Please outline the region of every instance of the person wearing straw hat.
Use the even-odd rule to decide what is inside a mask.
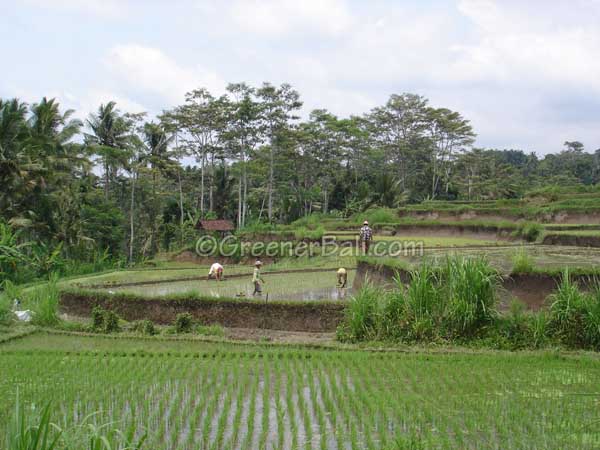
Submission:
[[[258,296],[262,295],[262,286],[265,282],[261,275],[260,274],[260,270],[262,266],[262,262],[258,259],[255,263],[255,267],[253,272],[253,276],[252,280],[254,285],[254,290],[253,295],[258,295]]]
[[[366,219],[363,223],[363,225],[360,230],[360,240],[364,253],[367,254],[369,250],[371,239],[372,241],[372,230],[369,226],[369,223]]]

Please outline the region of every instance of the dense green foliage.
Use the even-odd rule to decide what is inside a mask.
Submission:
[[[158,251],[180,249],[192,245],[198,233],[193,229],[199,217],[234,219],[239,229],[265,231],[275,223],[288,223],[320,212],[318,218],[300,222],[291,230],[297,238],[320,238],[319,219],[349,217],[355,222],[365,218],[378,223],[395,222],[399,206],[410,212],[435,208],[454,211],[511,212],[534,219],[538,212],[600,209],[596,185],[600,176],[600,153],[586,153],[578,142],[566,142],[564,151],[541,158],[515,150],[486,150],[473,148],[475,133],[468,121],[455,111],[430,106],[426,98],[412,94],[392,95],[386,103],[359,117],[339,118],[325,110],[314,110],[304,122],[297,117],[302,104],[298,92],[288,85],[274,86],[267,83],[255,88],[242,83],[229,85],[226,95],[216,98],[203,88],[190,92],[183,103],[150,122],[143,113],[122,113],[113,101],[103,105],[84,122],[73,119],[73,111],[62,111],[54,99],[28,105],[16,99],[0,101],[0,278],[19,282],[46,277],[52,272],[63,274],[83,274],[151,257]],[[563,197],[558,186],[567,186],[577,197]],[[468,200],[471,204],[444,204],[438,200]],[[195,166],[184,166],[191,156],[197,160]],[[525,234],[533,241],[535,229]]]

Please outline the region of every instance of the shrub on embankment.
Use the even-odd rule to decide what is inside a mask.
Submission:
[[[398,277],[394,288],[388,291],[367,282],[350,301],[343,322],[338,328],[338,339],[349,342],[374,341],[389,341],[409,343],[426,342],[438,342],[468,344],[507,349],[538,348],[551,344],[574,348],[600,350],[600,286],[588,293],[583,291],[566,270],[556,292],[549,298],[550,306],[549,311],[525,312],[523,305],[517,301],[513,302],[509,314],[497,314],[497,292],[500,286],[500,277],[484,259],[470,259],[455,257],[449,259],[439,268],[426,263],[410,272],[410,280],[402,280]]]

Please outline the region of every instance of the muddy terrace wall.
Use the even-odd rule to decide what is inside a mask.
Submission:
[[[508,310],[512,299],[516,298],[522,301],[529,310],[536,311],[548,306],[548,296],[554,292],[561,279],[561,275],[555,274],[533,273],[511,274],[504,276],[498,293],[500,310]],[[403,283],[408,283],[410,279],[410,273],[405,269],[382,265],[376,265],[369,262],[359,261],[352,288],[357,291],[367,280],[374,285],[389,288],[393,286],[395,277],[399,277]],[[597,275],[574,275],[570,277],[579,284],[582,289],[587,290],[592,289],[598,279]]]
[[[478,219],[490,221],[517,220],[533,220],[545,223],[586,224],[595,224],[600,223],[600,212],[570,212],[564,211],[541,213],[534,217],[527,217],[513,213],[509,210],[494,209],[487,210],[483,209],[458,211],[433,210],[414,211],[406,210],[400,212],[400,217],[410,217],[418,219],[429,220],[461,221],[466,220],[474,220]]]
[[[547,245],[577,246],[586,247],[600,247],[600,236],[587,235],[567,234],[546,234],[543,239],[542,244]]]
[[[60,311],[74,316],[89,316],[95,306],[114,311],[122,318],[129,321],[148,319],[158,324],[172,324],[178,314],[188,312],[201,324],[218,324],[226,327],[249,328],[259,328],[294,331],[321,332],[333,332],[343,318],[345,304],[332,302],[263,302],[252,299],[178,298],[145,298],[137,296],[113,294],[90,291],[80,291],[74,292],[62,291],[60,301]]]

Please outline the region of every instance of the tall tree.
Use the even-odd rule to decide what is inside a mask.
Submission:
[[[230,156],[236,159],[239,166],[238,198],[237,219],[238,227],[243,227],[246,221],[248,209],[248,169],[247,164],[249,158],[253,153],[261,140],[260,115],[260,108],[255,98],[255,89],[244,83],[229,84],[227,90],[233,98],[229,103],[228,114],[229,118],[224,136],[227,141]]]
[[[431,171],[432,175],[431,184],[431,199],[435,198],[440,187],[440,182],[444,182],[445,186],[445,192],[448,193],[453,159],[457,152],[465,149],[473,143],[476,135],[473,131],[469,121],[465,119],[458,113],[445,108],[427,108],[427,115],[428,135],[431,145]]]
[[[269,173],[267,185],[267,192],[268,198],[267,213],[269,221],[273,221],[274,166],[275,166],[274,159],[286,132],[289,130],[292,121],[299,118],[292,113],[301,108],[302,104],[299,93],[288,84],[283,84],[278,88],[268,83],[263,83],[262,87],[257,90],[257,96],[260,101],[261,115],[264,122],[265,131],[269,142]]]

